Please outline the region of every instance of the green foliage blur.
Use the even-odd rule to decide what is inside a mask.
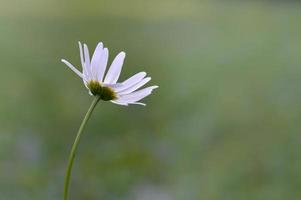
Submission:
[[[44,0],[8,1],[0,0],[0,141],[0,200],[53,200],[62,199],[64,176],[68,155],[78,127],[92,99],[80,79],[59,60],[65,58],[80,68],[78,41],[86,42],[92,50],[100,40],[110,49],[110,61],[120,50],[127,53],[121,80],[139,71],[146,71],[152,78],[151,83],[161,86],[153,94],[145,99],[146,107],[134,106],[124,107],[102,102],[98,106],[84,133],[75,162],[70,193],[72,200],[266,200],[301,199],[301,159],[300,154],[301,132],[301,4],[293,1],[229,1],[165,0],[141,1],[137,0],[123,1],[92,1]]]

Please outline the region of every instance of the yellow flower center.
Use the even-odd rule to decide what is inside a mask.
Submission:
[[[93,81],[89,81],[87,85],[89,89],[94,96],[100,96],[101,99],[105,101],[109,101],[112,100],[117,99],[117,96],[115,92],[112,88],[104,86],[102,86],[100,82],[92,80]]]

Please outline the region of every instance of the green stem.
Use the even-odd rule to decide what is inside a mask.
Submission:
[[[76,152],[80,139],[82,133],[86,124],[90,117],[93,111],[100,99],[100,97],[98,96],[96,96],[88,110],[81,124],[74,142],[72,146],[71,152],[70,152],[68,164],[65,177],[64,192],[64,200],[68,200],[68,191],[70,182],[71,174],[72,169]]]

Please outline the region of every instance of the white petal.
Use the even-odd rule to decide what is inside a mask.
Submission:
[[[88,46],[85,44],[84,45],[84,53],[85,63],[88,65],[86,66],[90,66],[90,58]]]
[[[86,44],[84,44],[84,52],[85,64],[85,68],[87,72],[87,77],[88,75],[89,79],[93,79],[93,75],[91,69],[90,57],[88,48]]]
[[[112,63],[108,72],[105,78],[104,83],[116,83],[120,75],[121,71],[125,56],[125,54],[124,52],[120,52],[115,58]]]
[[[144,79],[134,85],[133,86],[126,89],[118,93],[119,95],[123,95],[128,94],[138,89],[144,85],[152,79],[149,77],[148,77]]]
[[[90,90],[89,89],[89,94],[90,96],[94,96]]]
[[[80,57],[82,66],[84,69],[84,65],[85,61],[84,63],[83,51],[81,42],[78,42],[80,51]]]
[[[94,75],[93,77],[96,81],[97,79],[98,68],[100,67],[100,61],[103,51],[103,43],[99,42],[101,43],[98,43],[97,47],[96,47],[91,60],[91,70],[93,75]]]
[[[85,86],[88,90],[90,90],[88,86],[88,84],[87,80],[83,79],[83,82]]]
[[[126,101],[116,100],[117,103],[124,104],[134,104],[139,105],[146,106],[146,104],[139,102],[132,102]]]
[[[145,106],[147,105],[145,103],[137,102],[133,102],[135,103],[131,103],[129,104],[133,104]]]
[[[86,80],[90,79],[89,76],[88,71],[87,71],[85,63],[83,53],[84,55],[83,48],[81,42],[78,42],[80,51],[80,57],[82,66],[82,70],[83,78]]]
[[[81,72],[77,69],[69,62],[66,60],[62,59],[61,61],[64,63],[73,71],[80,77],[83,78],[83,76]]]
[[[118,100],[114,101],[112,100],[111,102],[115,104],[126,106],[128,106],[128,104],[127,103],[123,103],[116,101]]]
[[[146,73],[144,72],[140,72],[136,74],[126,80],[122,82],[123,87],[118,88],[116,91],[117,92],[122,91],[130,87],[131,87],[141,81],[146,75]]]
[[[119,99],[120,100],[122,101],[135,102],[140,100],[151,94],[152,90],[156,88],[158,88],[158,86],[151,86],[146,88],[145,88],[135,92],[125,95],[120,96]]]
[[[112,84],[108,84],[104,83],[103,86],[107,87],[111,87],[112,88],[116,91],[116,89],[121,88],[119,87],[123,87],[123,84],[119,83]]]
[[[109,52],[107,48],[104,48],[104,49],[99,62],[97,74],[97,80],[101,82],[103,81],[103,79],[106,68],[108,60]]]

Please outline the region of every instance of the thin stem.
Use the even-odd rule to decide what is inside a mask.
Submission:
[[[65,177],[64,192],[64,200],[68,200],[68,191],[70,182],[71,174],[72,169],[76,152],[80,139],[82,133],[86,124],[90,117],[93,111],[100,99],[100,97],[98,96],[96,96],[88,110],[82,122],[78,131],[70,153],[69,158],[68,164]]]

